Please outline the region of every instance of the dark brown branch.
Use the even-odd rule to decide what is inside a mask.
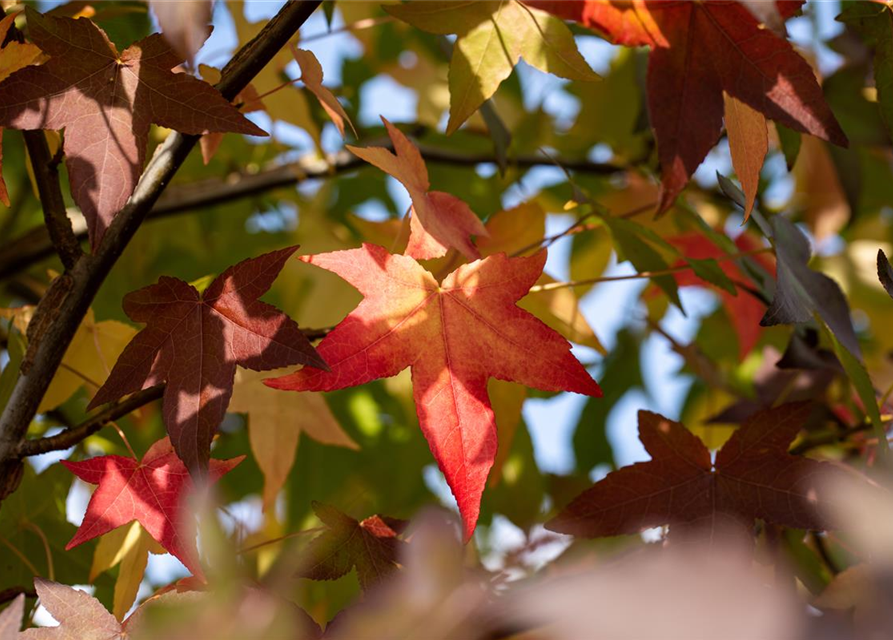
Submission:
[[[22,594],[29,598],[36,598],[37,594],[33,589],[21,586],[15,586],[0,590],[0,605],[4,604],[13,600],[17,597]]]
[[[57,164],[52,157],[43,131],[24,131],[23,136],[28,152],[43,211],[48,237],[66,270],[71,269],[83,253],[67,216],[65,203],[60,184]]]
[[[33,439],[23,441],[18,451],[18,458],[43,454],[48,452],[64,450],[76,445],[112,422],[154,401],[162,398],[165,386],[159,385],[140,391],[114,403],[77,425],[69,428],[53,436]],[[316,329],[303,329],[302,331],[309,340],[315,341],[323,338],[331,331],[331,327]]]
[[[174,215],[262,194],[276,189],[290,187],[310,179],[324,179],[365,166],[364,162],[347,151],[341,151],[324,160],[314,156],[286,164],[275,164],[257,173],[251,174],[231,175],[221,179],[212,179],[172,187],[157,203],[148,216],[152,219]],[[38,227],[0,249],[0,278],[8,277],[51,255],[52,245],[43,227]],[[454,151],[424,146],[419,147],[427,163],[471,166],[497,162],[495,155],[487,154],[464,155]],[[562,166],[574,171],[599,175],[610,175],[627,171],[630,167],[579,160],[558,159]],[[510,159],[510,166],[524,169],[540,166],[554,166],[553,160],[541,155],[526,155]],[[77,235],[82,238],[86,236],[85,228]]]
[[[71,285],[65,296],[55,304],[53,318],[34,353],[29,371],[20,375],[0,419],[0,462],[13,459],[17,456],[28,427],[60,363],[65,352],[99,288],[133,236],[198,140],[198,136],[190,136],[174,133],[156,150],[128,203],[113,220],[95,254],[82,256],[70,271]],[[258,36],[244,47],[225,68],[217,87],[227,99],[233,99],[288,41],[319,5],[321,0],[295,0],[285,5],[273,19],[268,22]]]
[[[164,390],[164,385],[158,385],[135,393],[122,400],[109,405],[101,411],[80,424],[67,429],[55,435],[23,441],[18,451],[18,457],[24,457],[38,455],[53,451],[65,450],[79,443],[113,421],[162,397]]]

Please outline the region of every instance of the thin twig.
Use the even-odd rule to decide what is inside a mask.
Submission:
[[[33,355],[28,375],[20,375],[0,416],[0,462],[17,458],[29,425],[68,347],[99,288],[158,199],[198,141],[198,137],[174,133],[160,146],[144,171],[129,202],[115,217],[95,253],[78,260],[70,271],[71,287],[60,300],[55,300],[53,318]],[[288,41],[319,5],[321,0],[296,0],[285,4],[278,14],[265,25],[261,32],[238,52],[222,71],[221,80],[216,86],[226,100],[232,100]]]
[[[647,271],[629,275],[617,276],[608,276],[575,281],[557,282],[534,286],[530,288],[529,293],[542,292],[565,288],[595,284],[599,283],[652,278],[669,275],[688,270],[693,268],[689,263],[656,271]],[[725,255],[714,258],[717,262],[733,260],[773,251],[770,246],[755,250]]]
[[[539,241],[528,245],[514,252],[511,257],[517,257],[535,249],[547,248],[563,237],[583,231],[589,228],[585,223],[592,218],[603,214],[597,210],[593,210],[578,217],[571,225],[560,232],[546,237]],[[621,214],[617,214],[615,217],[627,219],[653,209],[657,204],[656,202],[638,206]]]
[[[330,178],[366,166],[366,163],[346,150],[342,150],[326,158],[311,154],[292,163],[275,163],[256,173],[235,174],[171,187],[155,205],[149,215],[150,220],[194,211],[224,203],[231,202],[299,184],[308,180]],[[41,225],[0,248],[0,279],[20,272],[52,254],[53,248],[45,228]],[[466,166],[498,162],[494,154],[463,155],[452,151],[426,146],[420,146],[423,157],[427,163]],[[564,165],[578,172],[605,175],[624,172],[630,167],[578,160],[560,159]],[[512,158],[511,165],[521,169],[553,164],[547,158],[535,155]],[[79,238],[86,238],[86,227],[76,230]]]
[[[112,422],[154,401],[163,398],[164,385],[159,385],[133,394],[124,399],[110,405],[78,425],[65,430],[58,434],[24,441],[19,448],[17,456],[22,457],[38,455],[53,451],[61,451],[74,446]]]
[[[83,254],[67,214],[63,195],[61,190],[58,166],[50,152],[44,131],[24,131],[23,136],[28,152],[43,211],[47,231],[51,242],[66,269],[71,269]]]
[[[330,36],[342,33],[363,30],[391,22],[396,19],[392,16],[383,16],[379,17],[362,19],[335,29],[306,36],[299,39],[298,44],[302,44],[326,38]]]
[[[140,391],[109,405],[104,409],[77,425],[69,428],[55,435],[23,441],[18,452],[18,457],[25,457],[43,454],[48,452],[64,450],[74,446],[116,420],[146,405],[163,397],[165,385],[159,385]],[[302,331],[307,338],[312,341],[318,340],[326,336],[333,329],[330,327],[316,329],[303,329]]]

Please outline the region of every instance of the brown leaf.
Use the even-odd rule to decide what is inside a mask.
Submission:
[[[48,129],[65,131],[63,147],[74,199],[86,217],[91,244],[96,248],[113,218],[133,192],[143,167],[150,124],[155,123],[184,133],[197,135],[212,131],[228,131],[254,135],[267,135],[226,101],[213,87],[187,74],[171,72],[181,61],[159,33],[142,39],[120,54],[104,32],[89,20],[46,16],[26,7],[30,37],[51,58],[43,65],[25,68],[9,77],[0,87],[0,125],[23,130]]]
[[[819,510],[819,479],[833,470],[830,465],[787,453],[789,446],[811,413],[812,404],[793,403],[753,415],[722,447],[712,463],[709,451],[700,440],[681,424],[647,411],[639,411],[639,437],[653,459],[622,468],[611,473],[577,498],[546,526],[553,531],[587,537],[596,537],[635,533],[647,528],[670,524],[670,531],[751,532],[754,519],[796,528],[819,530],[828,527],[829,521]]]
[[[730,151],[734,168],[746,197],[746,204],[744,212],[745,222],[749,217],[758,191],[761,168],[768,149],[768,130],[765,116],[745,103],[723,91],[724,105],[724,117],[729,140]]]

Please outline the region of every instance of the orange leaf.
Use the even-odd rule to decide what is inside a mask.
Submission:
[[[415,401],[421,427],[457,501],[465,523],[465,538],[469,540],[478,519],[481,496],[496,454],[496,426],[486,384],[491,377],[550,391],[570,391],[600,397],[601,389],[571,353],[569,342],[515,304],[540,277],[546,257],[545,251],[528,258],[508,258],[502,253],[459,267],[440,283],[411,257],[390,254],[380,246],[365,244],[363,248],[302,257],[304,261],[334,272],[359,289],[365,300],[320,343],[318,351],[332,369],[328,372],[305,369],[266,382],[274,388],[299,391],[327,391],[363,384],[411,368]]]

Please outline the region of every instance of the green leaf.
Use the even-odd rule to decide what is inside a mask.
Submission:
[[[833,331],[827,323],[821,322],[821,326],[832,345],[837,356],[864,406],[873,428],[875,435],[878,439],[879,445],[877,450],[884,460],[889,457],[889,446],[887,440],[886,429],[881,419],[875,390],[867,371],[862,363],[838,340]]]
[[[733,295],[738,295],[736,286],[721,268],[715,259],[710,258],[704,259],[686,258],[686,262],[689,264],[696,275],[703,280],[717,286]]]
[[[641,236],[645,236],[650,240],[660,240],[660,244],[676,252],[676,249],[667,243],[651,230],[644,227],[632,221],[605,215],[603,219],[610,230],[619,249],[625,259],[629,260],[639,272],[663,271],[669,268],[667,263],[656,250],[643,240]],[[670,275],[652,277],[653,282],[662,289],[673,303],[682,310],[681,302],[678,296],[678,290],[675,279]]]
[[[880,112],[888,131],[893,135],[893,9],[884,3],[864,2],[850,2],[837,19],[853,27],[862,33],[868,44],[874,46],[874,74]]]
[[[775,123],[777,133],[788,171],[792,170],[799,154],[802,140],[800,133],[792,130],[779,123]]]
[[[810,322],[816,312],[835,337],[857,360],[861,360],[861,352],[852,322],[848,303],[838,284],[829,277],[809,268],[810,252],[809,241],[799,229],[781,215],[776,215],[771,221],[777,261],[777,281],[775,295],[761,322],[762,326]]]
[[[450,67],[449,80],[451,100],[447,134],[453,133],[489,98],[510,74],[520,58],[539,70],[572,80],[592,81],[598,79],[578,50],[572,32],[562,20],[514,0],[503,0],[498,2],[417,2],[385,7],[390,14],[423,30],[439,34],[457,34]]]
[[[602,398],[590,398],[584,407],[574,433],[573,440],[577,471],[587,473],[600,464],[615,466],[613,450],[606,433],[608,416],[615,406],[628,391],[635,389],[644,389],[641,367],[639,338],[626,328],[617,334],[616,343],[605,360],[602,370],[598,376],[604,394]]]

